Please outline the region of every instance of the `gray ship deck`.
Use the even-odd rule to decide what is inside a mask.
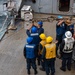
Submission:
[[[16,26],[17,26],[17,30],[13,31],[9,30],[8,32],[9,33],[5,35],[5,36],[0,43],[0,75],[28,75],[27,72],[26,65],[26,61],[23,55],[23,50],[25,43],[26,37],[27,37],[26,33],[24,29],[23,22],[18,22]],[[61,71],[60,69],[62,60],[57,58],[55,64],[56,62],[55,67],[56,71],[55,75],[75,75],[75,66],[73,63],[72,66],[72,70],[70,71],[67,70],[66,72]],[[55,42],[55,29],[56,25],[55,27],[56,21],[51,22],[53,23],[48,22],[44,22],[44,26],[43,26],[45,30],[45,34],[48,36],[51,35],[54,39]],[[36,75],[46,75],[44,71],[41,71],[39,70],[40,66],[37,66],[38,74]],[[40,15],[35,15],[35,17],[47,17],[50,15],[47,15],[43,14],[45,15],[38,14]],[[32,68],[31,69],[31,75],[34,75],[34,72]]]

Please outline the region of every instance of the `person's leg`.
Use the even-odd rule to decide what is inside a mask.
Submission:
[[[60,58],[60,56],[59,53],[60,55],[59,47],[61,43],[60,39],[57,44],[56,42],[56,57],[59,58]]]
[[[27,73],[30,74],[31,63],[31,59],[26,59],[27,63]]]
[[[36,59],[34,58],[30,61],[32,62],[32,66],[34,70],[34,74],[37,74],[37,70],[36,63]]]
[[[58,58],[58,51],[59,43],[60,42],[56,43],[56,55]]]
[[[41,55],[38,55],[39,49],[39,45],[37,45],[37,55],[36,55],[38,59],[37,58],[37,63],[39,67],[40,65],[41,59]]]
[[[41,59],[41,65],[40,70],[45,71],[45,60],[42,61]]]
[[[67,60],[67,68],[70,72],[71,68],[71,64],[72,58],[70,56]]]
[[[66,58],[62,58],[62,65],[60,69],[63,71],[66,71]]]
[[[46,75],[49,75],[50,71],[50,70],[49,67],[50,69],[49,65],[49,63],[50,65],[49,60],[45,60],[45,67]]]
[[[40,66],[41,58],[39,54],[37,58],[39,58],[37,60],[38,66]]]
[[[50,66],[51,68],[51,75],[54,75],[55,73],[55,59],[51,59],[50,63],[51,62]]]
[[[41,61],[41,65],[44,71],[45,71],[45,60],[43,61]]]

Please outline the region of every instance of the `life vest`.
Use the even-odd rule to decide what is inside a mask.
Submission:
[[[34,58],[35,56],[34,52],[35,48],[35,45],[26,45],[26,58]]]
[[[41,51],[40,49],[40,54],[42,54],[45,44],[46,46],[46,41],[44,40],[43,39],[40,43],[42,46],[43,47]]]
[[[64,39],[65,43],[63,51],[65,53],[71,53],[73,50],[74,38],[69,39],[69,40],[66,38]]]
[[[45,58],[48,59],[55,58],[56,56],[56,46],[53,42],[52,44],[47,44],[45,45],[46,51],[46,53]]]

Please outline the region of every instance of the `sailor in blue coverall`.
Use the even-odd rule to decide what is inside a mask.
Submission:
[[[30,75],[30,71],[31,67],[31,65],[34,70],[34,74],[38,74],[37,73],[36,61],[37,53],[36,46],[37,45],[33,44],[33,38],[32,37],[28,37],[27,39],[27,43],[29,43],[25,45],[24,50],[24,57],[26,58],[27,66],[27,71],[28,75]]]

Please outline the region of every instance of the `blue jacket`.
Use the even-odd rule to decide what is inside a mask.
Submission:
[[[44,33],[44,29],[41,27],[42,28],[38,28],[38,31],[39,35],[43,33]]]
[[[36,45],[34,44],[26,44],[24,48],[24,55],[26,58],[30,58],[31,59],[36,57],[36,51],[37,53],[36,49]]]
[[[40,40],[39,33],[31,33],[30,36],[33,37],[33,42],[34,44],[39,45]]]
[[[70,24],[72,25],[67,26],[66,30],[69,31],[71,31],[72,34],[74,34],[74,24]]]
[[[37,44],[38,45],[40,41],[39,33],[38,32],[36,33],[30,33],[30,31],[28,29],[27,32],[26,32],[28,36],[33,37],[33,41],[32,42],[33,44]]]
[[[26,33],[29,37],[31,33],[32,33],[30,29],[29,31],[27,28]],[[32,26],[32,27],[36,27],[38,31],[38,28],[36,26]]]
[[[59,26],[56,24],[56,35],[63,35],[64,34],[66,30],[66,26],[64,22]]]
[[[44,33],[44,29],[42,27],[38,28],[35,26],[36,27],[38,31],[36,31],[40,34],[39,35],[42,33]],[[26,33],[29,37],[32,32],[29,31],[31,30],[26,30]]]
[[[56,23],[56,40],[61,41],[62,41],[62,38],[66,31],[66,24],[63,22],[59,27]]]

